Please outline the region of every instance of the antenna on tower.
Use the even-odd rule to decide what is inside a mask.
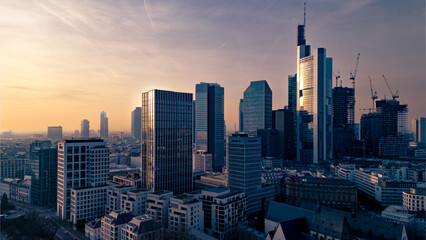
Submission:
[[[306,2],[304,2],[304,24],[302,25],[306,26]]]

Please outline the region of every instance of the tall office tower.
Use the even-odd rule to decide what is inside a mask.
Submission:
[[[90,136],[90,121],[86,119],[83,119],[81,122],[81,138],[89,138]]]
[[[293,112],[294,116],[296,116],[297,106],[297,75],[295,74],[293,75],[289,75],[288,78],[288,109]]]
[[[108,118],[106,112],[102,111],[100,115],[100,137],[104,139],[107,138],[108,138]]]
[[[414,141],[421,145],[421,147],[424,147],[426,143],[426,118],[422,117],[420,118],[414,118],[412,121],[412,131],[414,135]]]
[[[142,93],[141,142],[142,184],[147,188],[153,191],[166,190],[173,191],[175,195],[192,191],[192,94],[175,92],[160,90],[152,90]]]
[[[332,109],[332,59],[326,57],[326,52],[325,48],[316,48],[311,56],[310,51],[310,46],[306,44],[305,35],[305,25],[298,25],[297,50],[297,122],[297,160],[306,163],[312,163],[317,164],[320,162],[333,157],[332,142],[333,138]]]
[[[395,100],[384,99],[376,102],[376,112],[362,115],[361,120],[361,139],[365,140],[366,144],[367,152],[370,155],[379,155],[379,146],[382,139],[386,142],[396,142],[390,138],[394,137],[401,138],[398,136],[406,134],[407,130],[407,111],[408,113],[407,105],[403,105]]]
[[[272,128],[272,92],[266,80],[261,80],[259,81],[252,81],[249,86],[244,92],[243,106],[242,110],[243,120],[243,131],[250,135],[256,135],[258,129],[265,129]]]
[[[260,137],[250,137],[246,134],[236,133],[228,137],[228,159],[227,163],[228,175],[228,187],[232,190],[244,192],[248,198],[248,213],[255,213],[261,211],[265,202],[274,199],[274,188],[272,187],[262,188],[261,179],[262,172],[261,141]]]
[[[243,132],[244,126],[244,118],[243,114],[244,110],[243,112],[244,104],[244,99],[240,99],[239,106],[239,131],[242,132]]]
[[[52,147],[34,147],[31,152],[31,196],[31,204],[38,206],[44,206],[53,207],[56,205],[57,189],[57,179],[58,163],[57,165],[58,160],[57,147]]]
[[[273,111],[274,124],[273,128],[277,130],[277,146],[278,156],[283,159],[291,160],[295,158],[296,154],[296,138],[294,117],[293,112],[289,109],[279,109]]]
[[[60,126],[49,126],[47,135],[48,139],[52,140],[53,141],[58,141],[62,140],[62,127]]]
[[[334,157],[340,158],[346,155],[349,145],[355,140],[354,129],[354,120],[355,92],[353,88],[343,87],[335,87],[333,90],[333,143]]]
[[[225,151],[225,137],[224,114],[224,88],[218,84],[210,83],[203,83],[203,82],[196,85],[195,94],[195,138],[196,150],[203,150],[212,155],[212,167],[214,171],[221,171],[224,165]]]
[[[93,139],[89,140],[65,140],[58,143],[58,167],[57,216],[64,220],[69,220],[76,224],[81,221],[90,220],[104,215],[107,195],[109,176],[109,150],[103,140],[99,139]]]
[[[141,139],[141,107],[136,107],[135,110],[132,111],[131,116],[131,131],[132,137],[136,138]]]

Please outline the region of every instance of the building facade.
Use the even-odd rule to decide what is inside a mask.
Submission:
[[[184,194],[170,198],[170,201],[168,217],[169,220],[168,225],[169,229],[176,235],[178,236],[192,229],[200,231],[204,231],[204,216],[202,206],[202,202],[195,196],[188,194]]]
[[[172,191],[176,194],[192,191],[192,94],[158,90],[152,90],[142,94],[142,121],[141,131],[142,137],[141,141],[142,173],[143,186],[153,191],[166,190]]]
[[[57,189],[58,153],[57,147],[46,147],[42,148],[37,148],[33,149],[31,156],[31,203],[37,206],[47,206],[52,207],[56,206]]]
[[[86,119],[83,119],[81,122],[81,129],[80,134],[81,132],[81,137],[82,139],[86,139],[90,137],[90,121]]]
[[[240,112],[242,113],[243,127],[242,131],[250,135],[256,135],[258,129],[268,129],[272,128],[272,92],[266,80],[260,80],[258,81],[252,81],[249,86],[244,92],[244,96],[243,101],[240,101]]]
[[[47,134],[47,138],[53,141],[58,141],[62,140],[62,127],[60,126],[49,126],[48,129]]]
[[[135,110],[132,111],[131,116],[131,131],[132,137],[139,139],[141,139],[141,107],[136,107]]]
[[[424,188],[411,188],[410,191],[403,192],[403,205],[410,211],[415,211],[413,212],[422,211],[426,211],[426,189]]]
[[[121,240],[154,240],[163,239],[163,230],[162,226],[149,216],[145,214],[140,216],[133,217],[133,219],[128,223],[124,225],[121,229]]]
[[[106,112],[102,111],[100,114],[100,138],[104,139],[107,138],[108,138],[108,118]]]
[[[133,214],[129,212],[126,212],[114,211],[102,218],[101,225],[101,238],[104,240],[121,240],[122,238],[122,228],[134,218]]]
[[[355,118],[355,113],[354,109],[355,103],[355,92],[354,88],[342,87],[334,87],[333,90],[333,143],[334,157],[339,158],[346,156],[348,148],[352,142],[355,138],[354,130]]]
[[[224,109],[224,88],[218,84],[208,83],[203,83],[203,82],[196,85],[195,92],[195,137],[196,150],[203,150],[212,155],[212,168],[216,171],[221,171],[225,163],[225,132]]]
[[[168,224],[168,215],[169,211],[168,210],[170,202],[170,198],[173,197],[173,192],[167,191],[159,191],[148,194],[148,199],[147,214],[154,219],[155,219],[159,222],[160,222],[163,227],[166,228]]]

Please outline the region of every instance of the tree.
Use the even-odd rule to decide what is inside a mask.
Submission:
[[[1,214],[5,213],[6,211],[14,209],[14,205],[10,203],[9,202],[8,198],[5,192],[2,196],[0,208],[1,210]]]

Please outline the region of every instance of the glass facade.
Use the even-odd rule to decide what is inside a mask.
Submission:
[[[224,114],[224,88],[218,84],[208,83],[201,83],[196,85],[195,116],[195,138],[196,150],[203,150],[212,155],[213,158],[212,165],[213,170],[220,171],[224,165],[225,151],[225,137]]]
[[[142,168],[142,180],[145,187],[153,191],[166,190],[172,191],[176,194],[192,191],[192,107],[193,103],[192,98],[192,94],[158,90],[152,90],[142,94],[141,123],[141,146]]]
[[[38,206],[44,206],[53,207],[56,205],[57,185],[57,170],[58,172],[57,163],[58,160],[57,155],[57,147],[38,147],[33,149],[32,148],[31,159],[31,204]]]
[[[140,139],[141,137],[141,107],[136,107],[134,111],[132,111],[131,116],[131,131],[132,137]]]
[[[272,128],[272,92],[266,80],[262,80],[258,81],[252,81],[249,87],[245,90],[244,95],[242,112],[243,124],[243,132],[244,132],[250,135],[256,135],[258,129],[265,129]]]
[[[108,120],[106,112],[102,111],[100,115],[100,137],[103,138],[108,138]]]

